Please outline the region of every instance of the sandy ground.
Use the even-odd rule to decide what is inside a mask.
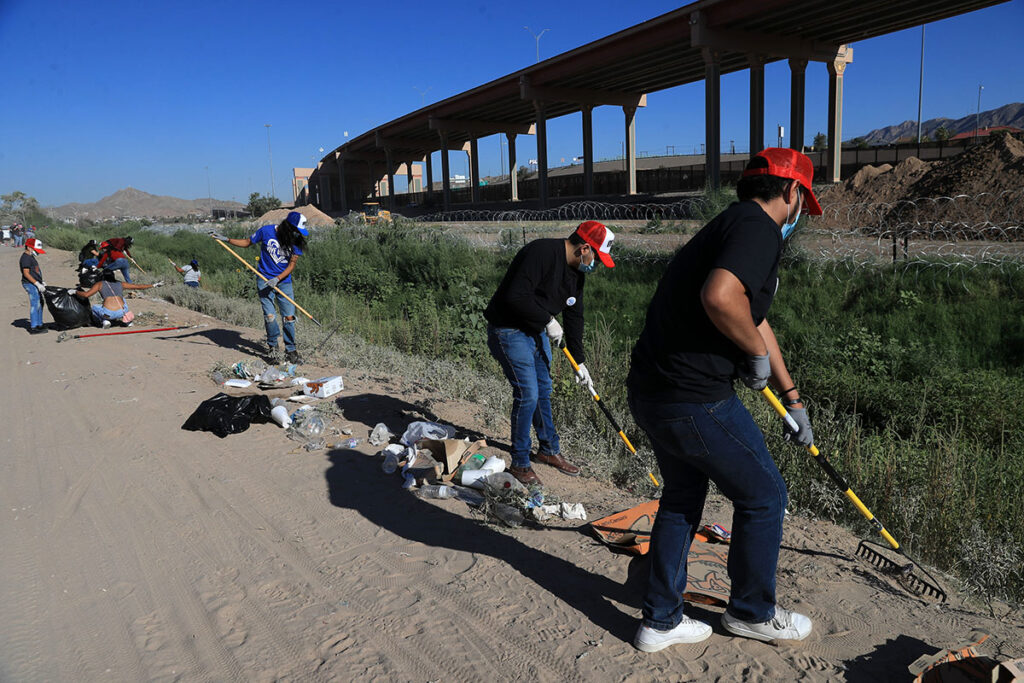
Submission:
[[[815,630],[805,642],[777,647],[727,636],[718,625],[719,609],[694,606],[690,614],[715,624],[715,634],[704,643],[644,655],[629,645],[639,616],[643,563],[611,552],[568,522],[541,529],[506,530],[484,525],[458,500],[424,501],[401,489],[399,476],[383,474],[371,447],[302,452],[272,423],[224,439],[179,429],[187,416],[217,389],[205,374],[215,362],[245,359],[261,336],[149,298],[133,300],[132,307],[178,324],[207,323],[196,329],[57,342],[57,333],[27,335],[27,299],[14,276],[19,250],[3,248],[0,261],[9,283],[0,290],[0,306],[10,323],[0,327],[0,365],[6,394],[0,464],[0,681],[199,681],[342,680],[449,681],[908,680],[906,666],[920,655],[959,643],[979,626],[994,634],[983,650],[1000,658],[1024,656],[1024,625],[1019,612],[993,619],[954,595],[946,606],[914,597],[852,553],[859,539],[827,523],[793,516],[787,524],[779,568],[779,600],[813,617]],[[396,433],[419,415],[413,378],[349,382],[337,402],[357,437],[382,420]],[[639,502],[626,494],[590,480],[570,479],[540,464],[537,471],[563,500],[584,502],[593,519]],[[66,253],[52,252],[40,259],[49,284],[73,284]],[[471,407],[435,402],[437,417],[467,432]],[[715,500],[706,518],[730,526],[728,507]],[[346,368],[304,366],[306,376],[346,373]]]

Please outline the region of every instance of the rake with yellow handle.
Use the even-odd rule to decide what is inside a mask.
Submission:
[[[597,392],[593,389],[592,384],[588,384],[588,388],[593,398],[627,447],[633,455],[637,454],[635,449],[624,432],[601,399]],[[574,372],[579,376],[579,366],[568,349],[563,345],[561,348],[573,368]],[[650,471],[648,475],[656,487],[660,486],[658,481]]]
[[[220,240],[214,240],[223,247],[250,270],[265,281],[269,280],[255,268],[236,253],[224,242]],[[294,305],[294,306],[308,317],[313,323],[322,328],[322,324],[307,311],[299,305],[291,298],[275,286],[272,288],[279,294]]]
[[[895,551],[911,564],[900,565],[869,547],[866,541],[862,541],[857,550],[857,554],[863,556],[875,565],[898,575],[906,581],[914,591],[933,596],[944,602],[947,596],[932,576],[906,554],[900,545],[851,489],[849,485],[826,458],[822,455],[813,443],[806,447],[808,451],[831,479],[891,547]],[[767,385],[761,392],[776,412],[794,432],[800,431],[797,423]],[[932,582],[930,583],[912,573],[915,566]]]
[[[144,274],[148,274],[131,256],[126,253],[125,255],[131,262],[136,268]]]

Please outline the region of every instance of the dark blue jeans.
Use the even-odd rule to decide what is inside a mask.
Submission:
[[[266,284],[261,279],[257,284],[260,303],[265,317],[265,327],[267,343],[272,347],[276,347],[283,326],[285,351],[291,352],[296,350],[295,327],[295,307],[293,303],[280,295],[272,288],[268,286],[259,289],[260,285]],[[278,283],[277,288],[290,298],[294,299],[293,286],[292,281]],[[275,315],[275,301],[283,322],[279,328]]]
[[[744,621],[763,622],[774,617],[776,572],[787,495],[785,483],[767,449],[763,435],[737,396],[712,403],[665,403],[629,393],[630,408],[639,426],[649,435],[665,486],[652,532],[650,578],[643,606],[643,623],[659,630],[673,629],[682,619],[687,556],[694,533],[699,527],[710,479],[733,502],[732,538],[728,556],[728,573],[732,584],[728,612]]]
[[[104,264],[103,270],[121,271],[124,281],[128,283],[132,283],[129,272],[130,264],[127,258],[122,257]]]
[[[530,428],[532,424],[537,434],[540,452],[547,454],[560,454],[559,438],[553,423],[550,398],[552,391],[550,372],[551,354],[550,343],[546,334],[531,335],[514,328],[500,328],[488,325],[488,348],[501,367],[513,390],[513,403],[511,417],[511,453],[512,465],[516,467],[529,467],[531,448]]]

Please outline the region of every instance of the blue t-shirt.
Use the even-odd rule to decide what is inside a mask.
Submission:
[[[271,224],[262,226],[250,238],[251,242],[260,244],[260,254],[258,271],[269,279],[277,276],[285,270],[293,254],[301,256],[303,252],[296,245],[290,253],[281,246],[277,238],[276,225]],[[291,274],[280,282],[291,282]]]

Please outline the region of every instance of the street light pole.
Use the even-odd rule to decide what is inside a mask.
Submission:
[[[550,29],[545,28],[538,34],[534,34],[532,30],[528,26],[524,26],[524,29],[528,31],[532,35],[535,37],[536,45],[536,62],[539,63],[539,41],[542,35]]]
[[[976,142],[979,135],[980,125],[980,105],[981,95],[984,88],[983,85],[979,84],[977,105],[976,114],[976,119],[975,140]]]
[[[272,155],[270,133],[271,124],[264,124],[267,130],[268,152],[268,156],[271,180],[271,196],[276,198],[276,192],[272,162]]]

